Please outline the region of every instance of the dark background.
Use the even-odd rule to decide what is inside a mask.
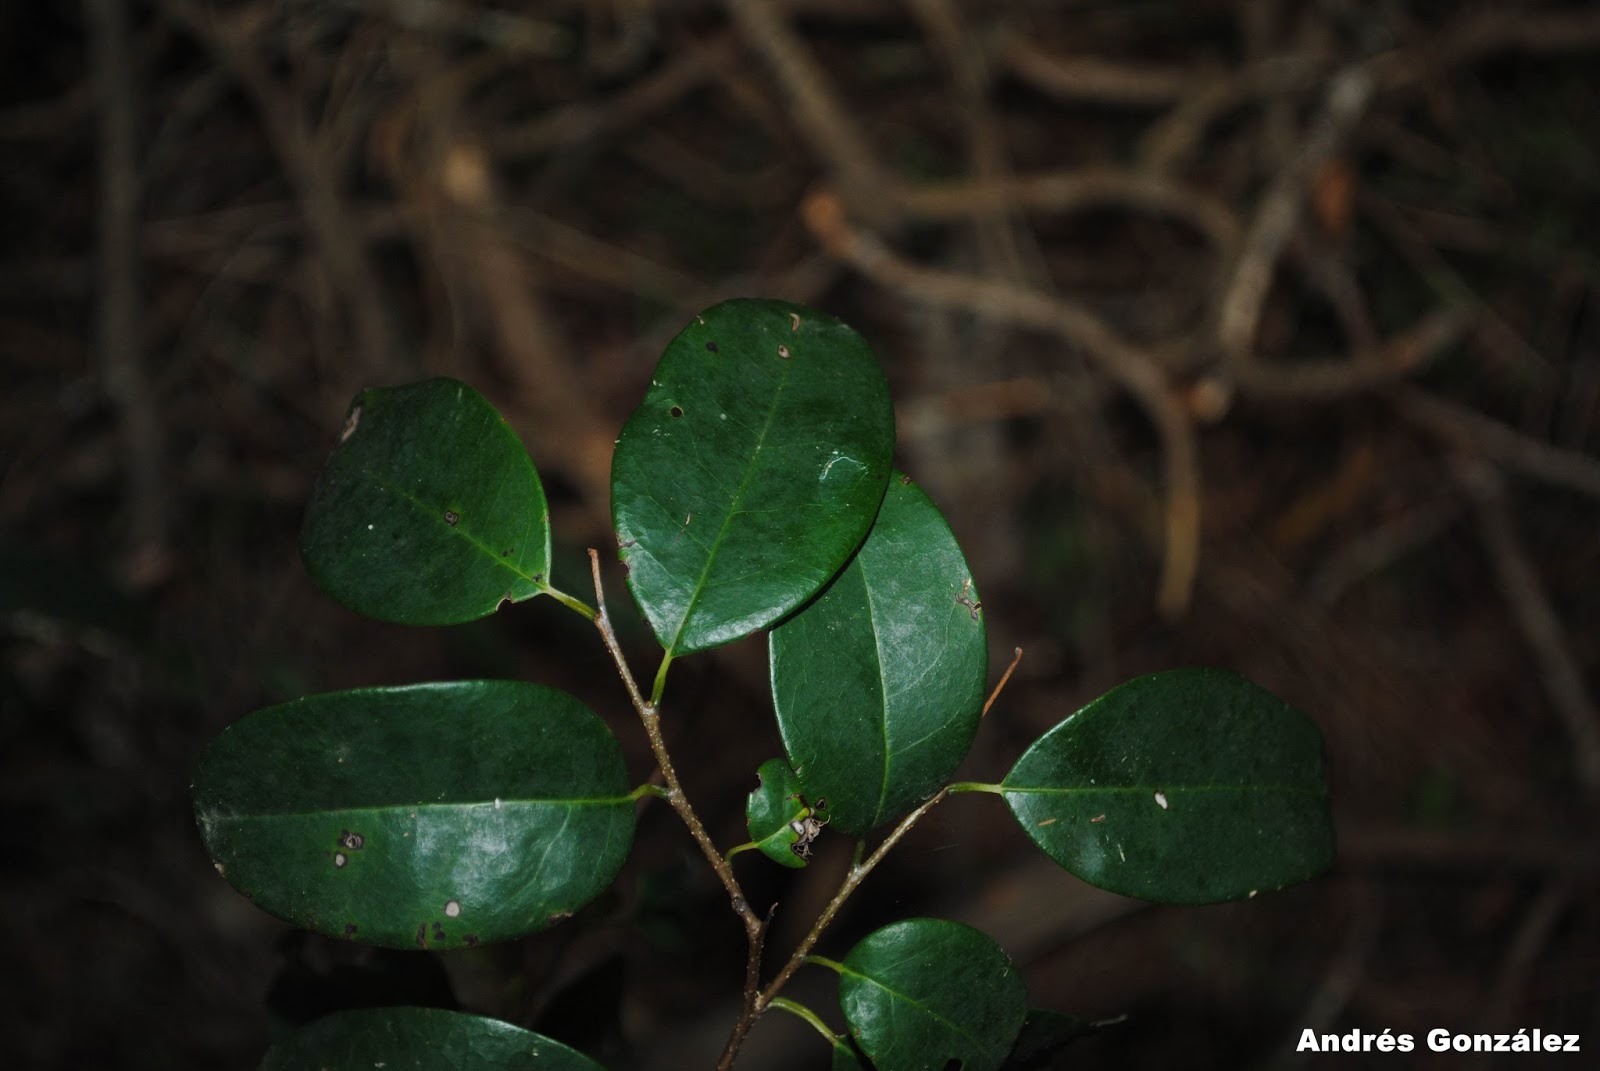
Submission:
[[[744,940],[723,896],[666,807],[644,808],[636,850],[614,891],[556,931],[473,955],[383,955],[290,934],[213,874],[191,821],[188,774],[203,743],[249,710],[315,690],[473,675],[522,676],[574,690],[615,725],[639,780],[650,772],[640,733],[593,633],[546,599],[458,629],[412,630],[358,620],[312,588],[295,551],[301,504],[357,389],[449,373],[484,390],[527,442],[553,502],[561,586],[583,593],[585,546],[607,546],[609,447],[667,339],[698,309],[736,294],[801,300],[849,321],[874,344],[899,403],[900,459],[950,517],[981,585],[997,672],[1019,645],[1027,654],[961,775],[993,781],[1039,733],[1106,688],[1140,672],[1203,663],[1242,671],[1307,712],[1327,734],[1341,851],[1329,875],[1277,895],[1203,910],[1154,908],[1092,891],[1031,850],[994,800],[966,797],[940,806],[864,889],[821,951],[906,914],[939,914],[984,926],[1026,970],[1033,1003],[1094,1018],[1128,1015],[1072,1053],[1077,1067],[1287,1067],[1301,1029],[1413,1032],[1422,1053],[1309,1060],[1461,1068],[1470,1058],[1427,1053],[1426,1030],[1580,1030],[1600,1047],[1600,931],[1594,803],[1600,787],[1600,509],[1600,9],[1583,3],[852,0],[129,3],[0,1],[0,890],[4,1063],[25,1068],[251,1067],[276,1029],[355,1002],[442,1001],[540,1028],[621,1068],[709,1068],[734,1015]],[[666,723],[691,793],[720,843],[736,843],[755,766],[777,751],[758,640],[679,663]],[[845,864],[841,837],[801,874],[747,865],[753,900],[782,902],[772,949],[789,948]],[[826,1050],[801,1027],[760,1025],[743,1067],[820,1068]],[[798,987],[837,1024],[824,977]]]

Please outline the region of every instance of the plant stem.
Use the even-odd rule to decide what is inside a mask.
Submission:
[[[665,653],[659,666],[652,686],[651,705],[658,707],[664,694],[668,670],[673,660],[672,653]]]
[[[970,792],[983,792],[995,794],[1003,794],[1005,790],[1002,784],[975,782],[958,782],[946,786],[946,791],[951,793]]]
[[[546,583],[541,585],[541,590],[562,605],[583,616],[593,624],[596,620],[598,612],[580,599],[569,595]]]
[[[832,1045],[837,1045],[840,1037],[828,1027],[814,1011],[802,1004],[782,997],[775,997],[769,1004],[773,1007],[780,1008],[795,1015],[811,1025],[815,1029]]]
[[[657,704],[671,656],[665,657],[656,677],[654,700],[646,701],[629,666],[612,627],[606,605],[597,549],[589,548],[589,555],[598,608],[593,621],[618,670],[619,675],[641,721],[665,784],[664,790],[657,790],[679,816],[728,893],[733,910],[743,922],[748,938],[748,949],[744,1005],[735,1034],[718,1065],[719,1071],[730,1067],[750,1022],[754,1022],[761,955],[768,921],[756,915],[751,908],[729,863],[719,852],[683,791],[661,731]]]
[[[799,967],[805,962],[810,951],[856,889],[887,854],[923,816],[946,797],[950,791],[948,787],[942,789],[906,816],[863,863],[851,867],[839,889],[780,971],[757,997],[755,1011],[756,1017],[777,999],[777,995]]]

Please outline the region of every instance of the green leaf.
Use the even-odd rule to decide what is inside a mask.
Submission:
[[[1001,1071],[1051,1071],[1067,1066],[1063,1051],[1082,1038],[1089,1036],[1102,1028],[1102,1024],[1044,1009],[1031,1009],[1017,1038],[1003,1066]]]
[[[902,475],[892,480],[870,534],[850,563],[816,600],[770,633],[770,673],[779,726],[792,764],[809,790],[829,800],[829,816],[844,831],[860,835],[909,811],[943,785],[968,752],[979,723],[987,665],[986,630],[970,571],[946,522],[929,498]]]
[[[257,711],[224,730],[203,753],[192,787],[201,834],[220,873],[259,907],[297,925],[326,935],[397,948],[454,948],[516,937],[554,925],[609,886],[630,848],[635,814],[619,745],[603,722],[571,695],[527,682],[471,681],[329,693]]]
[[[352,405],[337,446],[315,484],[301,532],[301,554],[315,582],[338,601],[364,616],[412,625],[440,625],[473,620],[493,612],[504,600],[519,601],[546,590],[550,556],[550,533],[546,501],[535,469],[519,439],[486,399],[462,382],[441,378],[401,387],[365,390]]]
[[[1005,798],[1023,829],[1053,860],[1085,881],[1113,892],[1169,903],[1205,903],[1241,898],[1304,880],[1330,865],[1334,852],[1320,733],[1308,719],[1276,697],[1241,677],[1215,669],[1186,669],[1142,677],[1115,688],[1062,722],[1028,749],[1002,783]]]
[[[842,964],[840,998],[846,1020],[860,1048],[879,1071],[917,1071],[944,1068],[949,1060],[962,1060],[962,1071],[996,1071],[1003,1063],[1027,1015],[1025,984],[1005,952],[984,933],[959,923],[925,918],[901,921],[871,933],[854,947]]]
[[[644,400],[627,422],[617,442],[612,469],[613,521],[631,592],[669,656],[715,647],[762,629],[812,596],[841,566],[864,536],[883,496],[893,447],[893,414],[883,374],[862,338],[843,323],[799,305],[767,300],[734,300],[707,309],[671,341],[660,361]]]
[[[810,839],[801,845],[801,829],[816,829],[807,823],[828,824],[828,814],[822,813],[824,806],[820,798],[815,805],[806,802],[799,779],[784,759],[772,759],[762,764],[758,771],[759,785],[747,799],[747,824],[752,840],[767,857],[786,867],[803,868],[810,854]]]
[[[831,1071],[868,1071],[846,1039],[838,1039],[832,1047]]]
[[[369,1071],[373,1068],[409,1069],[424,1068],[457,1071],[601,1071],[603,1067],[578,1052],[547,1037],[496,1020],[451,1011],[406,1007],[343,1011],[300,1028],[272,1046],[261,1063],[261,1071]]]

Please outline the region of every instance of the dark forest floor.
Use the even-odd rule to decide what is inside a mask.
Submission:
[[[1027,652],[963,774],[996,778],[1026,744],[1083,702],[1131,675],[1191,663],[1235,668],[1305,710],[1327,734],[1341,851],[1331,874],[1278,895],[1207,909],[1154,908],[1100,894],[1047,864],[980,799],[942,805],[855,901],[834,942],[903,914],[940,914],[987,928],[1027,971],[1033,1003],[1095,1018],[1129,1016],[1074,1051],[1074,1067],[1287,1067],[1300,1032],[1563,1029],[1600,1048],[1600,713],[1600,9],[1585,3],[1002,2],[836,0],[481,3],[91,1],[0,4],[0,899],[10,950],[0,987],[8,1067],[252,1067],[275,1029],[357,1001],[442,999],[543,1030],[624,1069],[710,1068],[737,1004],[744,936],[670,811],[648,806],[619,890],[556,931],[473,956],[381,955],[290,933],[215,877],[192,823],[187,778],[204,742],[249,710],[315,690],[473,675],[525,677],[571,689],[615,724],[641,781],[649,756],[595,637],[545,606],[516,606],[476,625],[425,632],[361,621],[314,590],[294,550],[302,504],[357,389],[446,373],[473,382],[510,418],[545,477],[569,590],[581,590],[586,546],[607,546],[609,448],[664,344],[696,310],[738,294],[800,300],[848,321],[874,344],[898,402],[900,460],[945,510],[981,582],[996,668]],[[761,644],[744,643],[682,664],[684,774],[717,839],[735,843],[756,764],[776,752]],[[772,942],[784,945],[846,859],[824,843],[808,871],[754,879],[760,896],[785,904]],[[826,1051],[788,1023],[761,1024],[749,1067],[818,1068]],[[1466,1067],[1422,1047],[1394,1067]]]

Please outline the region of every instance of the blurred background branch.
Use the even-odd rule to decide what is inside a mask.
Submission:
[[[1113,1066],[1278,1066],[1301,1030],[1473,1028],[1462,1008],[1505,1024],[1576,1030],[1600,1021],[1595,677],[1600,646],[1600,237],[1600,13],[1579,2],[1380,3],[755,0],[85,0],[82,5],[0,4],[0,178],[9,210],[0,231],[0,740],[0,903],[21,939],[0,1011],[18,1017],[22,1067],[248,1067],[273,1029],[357,998],[451,1002],[537,1027],[631,1069],[709,1066],[737,1001],[742,935],[668,815],[646,809],[639,849],[615,898],[534,940],[460,959],[391,958],[292,936],[213,880],[190,823],[185,786],[199,744],[252,708],[318,689],[456,676],[527,676],[571,689],[622,726],[627,712],[588,634],[530,604],[464,628],[424,633],[352,619],[313,590],[293,551],[301,504],[357,389],[444,373],[473,381],[509,416],[541,469],[556,519],[558,581],[583,588],[587,547],[608,545],[610,445],[666,341],[701,307],[740,294],[803,300],[849,321],[874,342],[900,407],[900,461],[940,503],[973,561],[1001,663],[1019,645],[1029,654],[985,727],[969,774],[987,779],[1077,704],[1135,673],[1202,662],[1241,670],[1309,712],[1327,732],[1344,853],[1334,876],[1276,897],[1195,913],[1109,899],[1034,859],[973,800],[943,805],[854,902],[837,940],[870,925],[884,902],[992,927],[1028,971],[1035,1004],[1127,1023],[1085,1041],[1081,1059]],[[739,838],[742,800],[759,762],[777,752],[757,643],[685,661],[673,740],[718,739],[684,775],[720,838]],[[750,879],[756,894],[783,901],[770,941],[780,954],[843,860],[825,840],[807,872]],[[815,1067],[824,1056],[765,1020],[750,1039],[752,1067]]]

